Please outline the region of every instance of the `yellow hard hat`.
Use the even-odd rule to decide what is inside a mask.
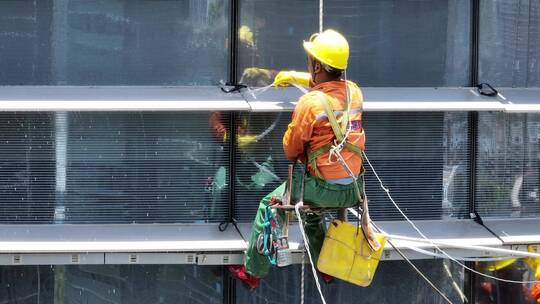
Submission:
[[[343,70],[347,69],[347,63],[349,55],[349,46],[345,37],[336,31],[329,29],[321,33],[317,33],[312,35],[309,41],[304,41],[303,46],[307,53],[322,63],[336,69]]]

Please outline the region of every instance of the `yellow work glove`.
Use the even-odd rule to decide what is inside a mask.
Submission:
[[[285,71],[281,71],[275,76],[273,84],[275,86],[287,86],[292,84],[296,84],[305,87],[309,87],[310,85],[311,76],[308,72]]]
[[[257,141],[257,137],[254,135],[239,135],[237,138],[238,146],[240,147],[244,147],[250,144],[258,142]]]

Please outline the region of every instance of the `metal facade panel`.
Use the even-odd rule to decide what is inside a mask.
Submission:
[[[0,111],[108,111],[200,111],[223,110],[233,111],[248,110],[249,106],[238,93],[223,93],[218,86],[195,86],[191,87],[183,86],[172,87],[148,86],[135,86],[131,87],[113,86],[101,86],[95,87],[77,86],[0,86]]]
[[[504,244],[512,245],[517,244],[540,244],[540,219],[536,218],[537,219],[485,219],[484,224],[497,234],[504,242]]]
[[[410,112],[455,111],[459,112],[466,111],[500,111],[504,110],[503,99],[482,96],[476,92],[476,88],[412,88],[384,87],[377,88],[373,87],[363,87],[362,90],[364,97],[364,110],[367,112],[373,111],[377,112],[402,111]],[[302,94],[298,88],[272,88],[261,91],[256,91],[244,90],[242,94],[249,103],[252,111],[259,112],[293,111],[296,103]]]

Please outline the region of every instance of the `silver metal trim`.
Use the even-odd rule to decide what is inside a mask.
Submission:
[[[138,86],[129,87],[117,86],[81,87],[67,86],[0,86],[0,111],[213,111],[217,110],[234,111],[250,111],[249,105],[239,93],[225,93],[215,86],[199,86],[160,87]]]
[[[367,87],[362,89],[364,98],[363,107],[364,111],[504,111],[504,106],[499,97],[495,98],[483,96],[477,93],[475,88],[409,88],[387,87]],[[302,94],[297,88],[273,88],[266,91],[255,98],[253,95],[246,91],[242,94],[249,103],[253,112],[261,112],[293,111],[298,99]]]

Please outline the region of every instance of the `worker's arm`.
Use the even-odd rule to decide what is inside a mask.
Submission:
[[[209,123],[212,133],[216,140],[220,141],[221,142],[225,142],[227,137],[227,130],[223,122],[221,112],[213,112],[210,116]]]
[[[287,86],[293,84],[300,85],[307,88],[311,86],[311,76],[308,72],[285,71],[281,71],[275,76],[273,84],[275,86]]]
[[[294,111],[291,122],[289,123],[288,128],[283,138],[283,146],[285,155],[289,160],[293,161],[297,159],[304,159],[305,151],[305,147],[309,142],[311,138],[313,130],[313,125],[315,121],[315,117],[311,103],[309,98],[309,94],[305,94],[299,101]]]

